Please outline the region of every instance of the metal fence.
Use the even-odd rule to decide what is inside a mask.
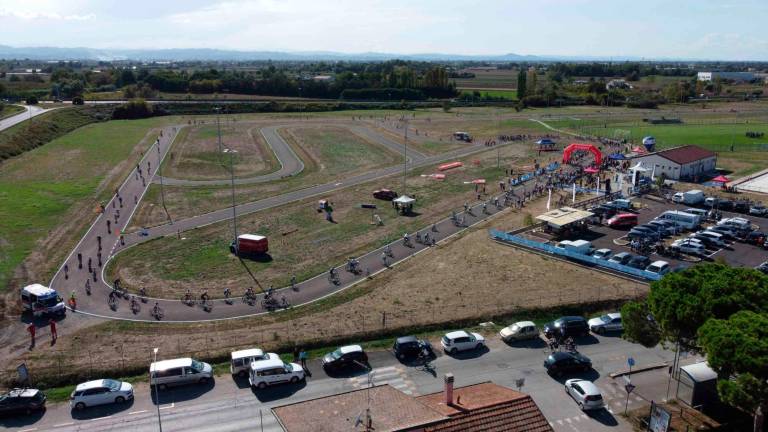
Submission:
[[[549,244],[528,239],[515,235],[511,235],[505,232],[491,229],[490,234],[492,238],[505,242],[515,244],[537,250],[550,254],[560,256],[595,266],[604,268],[628,274],[641,279],[654,281],[662,278],[659,274],[638,269],[569,250],[557,247]]]

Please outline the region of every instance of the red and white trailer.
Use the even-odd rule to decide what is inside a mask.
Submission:
[[[268,252],[268,239],[264,236],[252,234],[242,234],[237,237],[237,247],[235,247],[234,241],[230,246],[230,250],[234,253],[238,252],[241,254],[263,254]]]

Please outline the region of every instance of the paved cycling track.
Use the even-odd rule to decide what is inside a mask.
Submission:
[[[118,233],[126,227],[179,131],[183,125],[165,127],[160,137],[146,152],[138,167],[134,168],[107,205],[104,212],[99,215],[54,276],[50,285],[65,297],[74,291],[77,299],[76,312],[107,318],[138,321],[183,322],[230,319],[267,313],[261,304],[263,295],[259,294],[254,305],[245,304],[240,297],[234,297],[231,304],[222,300],[212,300],[213,307],[208,312],[197,306],[187,306],[177,299],[147,299],[136,314],[131,311],[127,300],[121,299],[113,311],[106,302],[112,286],[104,279],[104,267],[116,254],[130,247],[149,240],[230,219],[233,209],[228,208],[150,228],[145,236],[138,232],[126,234],[122,245]],[[315,186],[236,206],[237,216],[267,209],[402,172],[400,165],[380,169],[330,183]],[[342,263],[338,263],[340,279],[338,284],[332,284],[325,273],[297,284],[295,289],[288,287],[277,290],[277,298],[284,297],[292,306],[298,306],[332,295],[365,279],[365,273],[355,274],[345,271]],[[463,214],[464,226],[456,226],[449,217],[426,227],[421,232],[428,232],[438,243],[504,209],[489,205],[485,214],[480,203],[475,203],[471,211]],[[489,150],[481,144],[475,144],[435,156],[427,156],[411,151],[408,169],[429,165]],[[387,269],[382,260],[382,247],[359,257],[360,267],[370,273],[370,278]],[[412,247],[406,247],[400,241],[390,244],[394,256],[386,262],[390,266],[429,248],[414,241]],[[285,142],[276,134],[265,132],[265,137],[276,153]],[[162,320],[158,320],[149,313],[156,301],[165,313]],[[379,134],[363,126],[352,126],[355,132],[375,136]],[[379,135],[376,141],[388,147],[401,145]],[[85,281],[90,278],[92,294],[85,293]],[[88,271],[88,259],[92,260],[93,274]],[[82,269],[78,264],[77,254],[82,254]],[[99,236],[101,240],[101,263],[99,263]],[[232,296],[242,296],[241,292],[234,292]],[[289,164],[284,160],[280,160],[284,167]],[[279,127],[267,127],[273,132]],[[118,209],[119,217],[115,219]]]

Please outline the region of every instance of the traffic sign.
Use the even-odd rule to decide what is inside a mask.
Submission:
[[[634,358],[630,357],[628,357],[627,362],[629,366],[629,367],[633,367],[635,365],[635,361]]]
[[[625,385],[625,389],[629,395],[636,387],[636,386],[630,383],[629,383]]]

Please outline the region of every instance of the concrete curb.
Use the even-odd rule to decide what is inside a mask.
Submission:
[[[659,363],[637,367],[632,369],[631,373],[636,373],[648,371],[658,369],[665,368],[669,366],[668,362]],[[609,376],[614,379],[622,376],[629,375],[630,373],[629,369],[620,371],[611,373],[610,372]]]

